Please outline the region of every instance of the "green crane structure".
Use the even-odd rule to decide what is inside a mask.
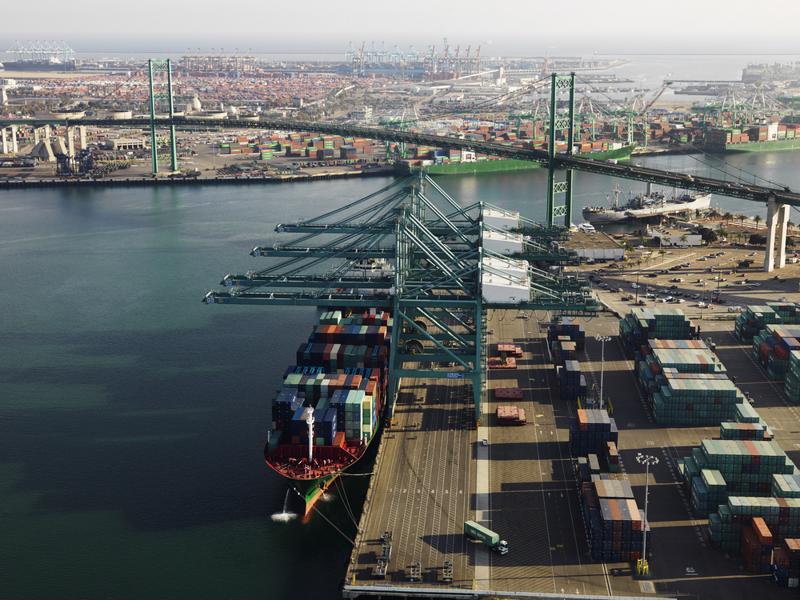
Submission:
[[[548,180],[546,218],[548,226],[552,227],[558,219],[563,218],[565,227],[569,228],[572,223],[572,208],[573,174],[571,169],[566,167],[563,180],[557,181],[555,176],[557,169],[555,160],[557,132],[561,131],[565,132],[566,154],[571,157],[574,147],[575,73],[561,77],[554,72],[551,76],[551,91],[548,143]],[[566,114],[559,113],[558,108],[557,97],[559,92],[564,92],[568,94]],[[564,203],[556,206],[556,196],[564,193]]]
[[[156,112],[156,99],[167,99],[168,115],[171,122],[169,140],[171,161],[170,166],[173,173],[178,171],[178,166],[176,140],[176,128],[174,124],[174,104],[171,59],[160,60],[150,59],[148,63],[149,95],[151,145],[152,172],[155,176],[159,172]],[[159,72],[166,72],[166,92],[155,92],[155,74]]]
[[[268,268],[239,275],[226,275],[221,283],[226,289],[207,293],[203,301],[212,304],[298,305],[352,309],[383,308],[392,311],[393,320],[388,388],[387,417],[391,420],[401,377],[464,379],[471,383],[476,422],[480,419],[486,368],[486,309],[530,309],[592,315],[600,309],[587,283],[580,278],[554,275],[516,260],[514,270],[503,267],[514,262],[483,244],[488,236],[507,235],[523,246],[530,243],[520,235],[501,230],[484,221],[484,212],[491,207],[493,215],[502,210],[479,202],[465,206],[456,201],[431,177],[423,173],[400,180],[325,214],[301,222],[277,225],[276,233],[293,235],[291,241],[253,248],[251,255],[275,260]],[[497,290],[506,287],[514,294],[498,297]],[[520,276],[521,263],[528,272]]]

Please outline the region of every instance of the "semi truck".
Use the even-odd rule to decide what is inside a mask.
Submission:
[[[479,541],[494,551],[502,555],[507,554],[509,550],[507,542],[500,539],[500,535],[493,531],[471,520],[464,523],[464,534],[467,538]]]

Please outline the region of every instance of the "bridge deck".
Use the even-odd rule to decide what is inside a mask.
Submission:
[[[258,121],[227,119],[218,121],[184,117],[160,118],[155,120],[158,127],[173,126],[185,128],[214,129],[218,128],[249,129],[275,129],[297,131],[310,131],[326,134],[359,136],[383,141],[409,142],[445,148],[457,148],[474,150],[483,154],[534,161],[547,165],[550,161],[547,151],[488,142],[477,142],[450,136],[443,136],[384,128],[277,118],[262,118]],[[714,178],[695,176],[627,164],[616,164],[606,161],[563,154],[557,154],[554,159],[556,166],[638,181],[645,181],[665,186],[707,192],[761,202],[774,198],[776,202],[800,207],[800,194],[787,190],[733,181],[725,181]],[[0,119],[0,128],[14,125],[32,127],[53,124],[68,126],[89,125],[104,127],[133,127],[150,128],[150,118],[135,118],[123,120],[88,118],[69,121],[52,118],[10,118]]]

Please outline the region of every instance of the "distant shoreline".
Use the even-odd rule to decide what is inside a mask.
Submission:
[[[20,181],[0,180],[0,190],[45,188],[56,187],[72,187],[76,188],[91,187],[131,187],[154,186],[191,185],[274,184],[304,182],[320,180],[343,179],[356,177],[391,176],[397,174],[393,168],[382,168],[363,171],[351,171],[339,173],[330,173],[301,176],[271,177],[218,177],[200,178],[165,176],[156,178],[152,177],[108,178],[99,179],[85,178],[66,178],[28,179]]]

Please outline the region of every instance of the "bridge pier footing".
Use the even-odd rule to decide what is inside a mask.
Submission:
[[[786,245],[787,233],[790,209],[790,205],[777,203],[772,197],[767,204],[767,213],[766,226],[767,230],[764,267],[764,272],[770,272],[777,268],[780,269],[784,267],[786,263]],[[776,240],[777,242],[777,257],[776,254]]]
[[[11,132],[11,150],[13,154],[17,154],[19,150],[18,148],[17,133],[17,126],[12,124],[10,128]]]

